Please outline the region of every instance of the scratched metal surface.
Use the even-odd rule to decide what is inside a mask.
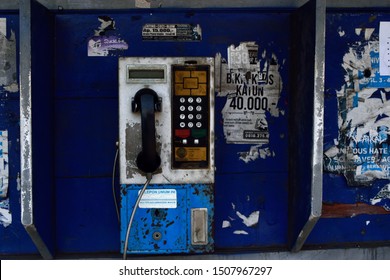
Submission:
[[[382,196],[378,197],[379,192],[390,183],[389,179],[374,179],[369,182],[354,182],[350,175],[349,181],[344,174],[337,174],[338,172],[331,172],[325,167],[329,160],[324,156],[325,169],[323,179],[323,201],[328,218],[322,218],[307,241],[307,245],[321,244],[330,246],[338,244],[347,244],[351,246],[388,243],[390,231],[390,216],[388,211],[389,195],[382,191]],[[378,40],[379,21],[390,21],[390,14],[383,10],[381,12],[363,13],[329,12],[327,16],[326,35],[326,64],[325,87],[325,114],[324,153],[336,144],[339,138],[337,92],[341,90],[344,83],[344,77],[346,73],[342,65],[344,56],[352,50],[360,60],[363,56],[365,46]],[[371,67],[374,75],[375,69],[372,60],[365,65],[360,64],[355,66],[357,70],[363,70],[367,67]],[[384,83],[378,88],[384,92],[388,91],[388,86]],[[353,65],[354,61],[347,59],[347,63]],[[360,34],[357,28],[363,28]],[[375,114],[380,115],[380,109]],[[386,103],[386,97],[382,102]],[[339,145],[343,144],[341,139]]]

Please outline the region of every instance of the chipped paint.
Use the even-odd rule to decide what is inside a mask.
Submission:
[[[111,17],[107,16],[99,16],[98,19],[101,24],[95,32],[93,37],[89,39],[88,44],[88,56],[112,56],[116,55],[116,51],[122,51],[128,49],[128,44],[122,39],[118,35],[114,34],[116,31],[115,25],[115,21]]]
[[[10,210],[9,203],[9,199],[5,199],[0,201],[0,222],[4,227],[8,227],[12,222],[12,214]]]
[[[3,198],[7,197],[8,192],[9,180],[9,170],[8,149],[8,132],[9,131],[5,130],[4,131],[0,131],[0,197],[4,197]]]
[[[242,152],[238,153],[239,155],[239,159],[245,162],[246,163],[257,160],[258,158],[265,159],[268,157],[275,157],[275,152],[271,151],[270,147],[262,148],[261,149],[262,145],[255,145],[257,146],[252,146],[249,151]]]
[[[341,28],[343,27],[339,27],[337,31],[340,37],[344,37],[345,35],[345,31]]]
[[[373,205],[380,205],[385,209],[388,211],[390,211],[390,184],[387,184],[380,190],[374,198],[370,199],[370,203]]]
[[[257,225],[259,221],[260,211],[255,211],[253,212],[247,217],[239,212],[238,210],[236,213],[239,218],[242,219],[243,224],[248,227],[251,227]]]
[[[252,211],[249,215],[244,214],[245,211],[247,214],[247,208],[249,207],[253,209],[251,198],[248,194],[243,200],[242,203],[234,204],[236,203],[230,203],[232,211],[229,214],[226,219],[222,220],[222,228],[229,231],[230,233],[238,235],[248,235],[252,233],[259,224],[260,214],[259,210]]]
[[[249,235],[249,233],[243,230],[236,230],[232,233],[234,234],[239,235]]]
[[[16,42],[15,33],[12,29],[10,32],[10,36],[7,37],[6,18],[0,18],[0,86],[6,91],[11,93],[15,93],[19,91],[19,87],[17,81],[17,73],[16,66],[17,68],[16,51]]]
[[[370,185],[375,179],[390,179],[390,124],[390,78],[386,76],[381,76],[379,72],[379,45],[378,36],[374,29],[365,29],[357,28],[355,34],[363,38],[350,46],[348,52],[343,55],[342,67],[345,71],[344,80],[345,82],[337,92],[339,137],[334,141],[335,145],[324,152],[324,170],[345,175],[349,185]]]
[[[275,154],[267,147],[270,137],[268,119],[270,116],[278,118],[281,114],[278,104],[283,85],[279,70],[280,66],[278,59],[275,54],[269,54],[267,50],[263,49],[259,60],[259,47],[256,42],[242,42],[238,47],[232,45],[228,47],[228,57],[226,61],[222,59],[220,54],[216,55],[220,76],[220,81],[216,88],[218,92],[218,97],[226,98],[226,102],[224,108],[222,109],[223,127],[226,143],[233,144],[254,144],[249,150],[238,153],[239,159],[247,163],[260,159],[264,159]]]
[[[232,226],[230,222],[231,221],[224,220],[222,224],[222,228],[228,228]]]

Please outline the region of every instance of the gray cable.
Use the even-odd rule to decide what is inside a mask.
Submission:
[[[115,182],[116,164],[119,152],[119,149],[117,148],[115,157],[114,161],[112,177],[112,189],[114,202],[117,215],[118,220],[118,224],[120,224],[120,217],[118,205],[116,196],[115,191]]]
[[[152,173],[147,173],[146,176],[147,180],[144,185],[139,194],[136,202],[132,211],[131,217],[130,217],[128,225],[127,230],[124,247],[123,252],[123,259],[126,260],[127,258],[128,243],[129,239],[130,233],[131,228],[135,214],[138,207],[141,199],[152,178]]]

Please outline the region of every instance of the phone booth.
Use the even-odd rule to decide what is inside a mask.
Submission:
[[[135,253],[212,252],[214,244],[212,231],[214,204],[214,107],[214,58],[178,57],[127,57],[119,60],[119,141],[121,197],[121,240],[124,250]],[[138,208],[137,215],[131,215]],[[134,232],[130,237],[132,225]],[[142,196],[139,200],[134,198]]]

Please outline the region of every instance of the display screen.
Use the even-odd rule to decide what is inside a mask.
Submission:
[[[164,69],[128,69],[128,78],[131,79],[164,79],[165,72]]]

